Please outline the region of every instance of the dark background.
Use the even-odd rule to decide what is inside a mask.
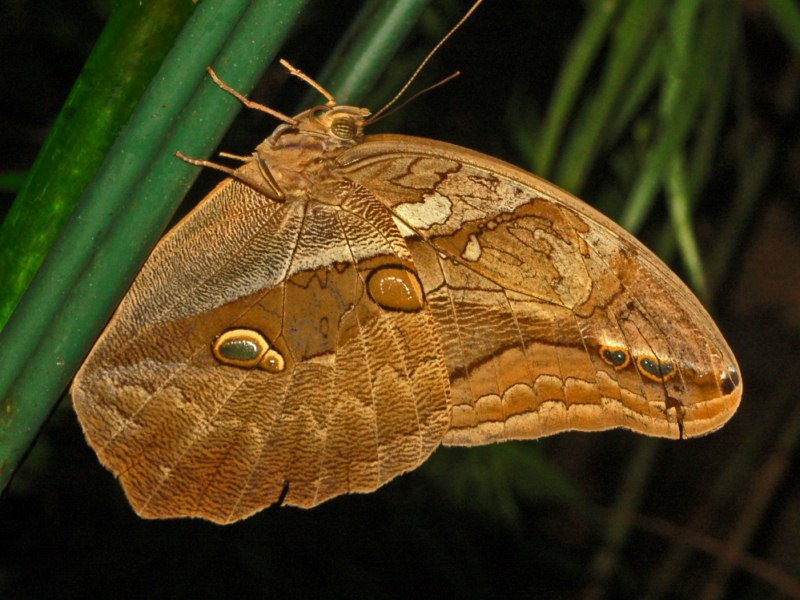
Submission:
[[[546,440],[473,449],[440,449],[427,464],[370,495],[338,498],[310,511],[272,508],[228,528],[195,521],[149,522],[135,517],[117,485],[85,444],[67,398],[55,412],[0,505],[0,596],[4,598],[137,597],[403,597],[411,594],[460,597],[625,598],[777,598],[800,593],[800,482],[795,450],[799,431],[800,267],[798,105],[800,62],[759,2],[730,3],[743,16],[737,68],[723,132],[695,218],[701,250],[712,252],[747,163],[740,159],[754,139],[769,139],[775,146],[768,177],[710,307],[739,360],[746,388],[741,408],[729,425],[709,437],[682,442],[652,441],[621,430],[595,434],[566,433]],[[521,105],[541,119],[564,56],[584,16],[582,2],[489,1],[436,57],[422,79],[428,84],[459,68],[463,76],[418,100],[381,125],[383,129],[454,142],[529,167],[514,140]],[[4,173],[28,169],[111,9],[108,4],[58,1],[7,1],[0,10],[1,43],[0,148]],[[311,4],[281,54],[310,75],[319,70],[358,6],[357,1]],[[396,61],[411,62],[463,13],[466,2],[436,2]],[[638,158],[612,147],[596,164],[582,195],[589,203],[619,181],[620,159],[635,173]],[[242,114],[221,148],[245,154],[275,126],[260,114]],[[294,81],[274,88],[282,77],[273,67],[251,96],[291,114],[305,89]],[[640,238],[652,244],[665,214],[656,208]],[[219,179],[216,173],[203,174],[188,202],[195,202]],[[4,190],[3,211],[14,190]],[[380,82],[379,87],[396,90],[395,82]]]

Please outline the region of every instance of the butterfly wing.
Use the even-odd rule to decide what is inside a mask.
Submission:
[[[103,463],[119,477],[134,508],[145,517],[198,516],[222,523],[236,521],[276,501],[308,508],[341,493],[370,491],[424,461],[439,443],[466,445],[547,435],[569,429],[594,430],[621,427],[668,438],[700,435],[720,427],[736,409],[742,392],[736,361],[710,317],[683,284],[644,246],[599,213],[548,183],[495,159],[448,144],[400,136],[375,136],[341,153],[313,181],[308,200],[277,203],[241,183],[227,179],[158,245],[74,381],[72,396],[86,436]],[[242,179],[259,179],[259,165],[248,162]]]
[[[236,521],[278,501],[307,508],[341,493],[370,491],[422,462],[440,442],[450,423],[448,375],[433,321],[407,248],[388,212],[371,197],[347,197],[347,189],[320,189],[320,200],[280,204],[228,178],[156,247],[73,383],[71,395],[85,434],[103,464],[118,476],[133,507],[144,517],[198,516],[222,523]],[[342,198],[327,197],[331,191],[345,194]]]
[[[402,136],[369,136],[364,143],[338,156],[338,175],[366,188],[387,206],[407,241],[422,280],[444,352],[450,380],[453,406],[452,426],[445,439],[446,444],[471,445],[516,438],[533,438],[566,430],[596,430],[624,427],[654,436],[677,437],[701,435],[720,427],[734,412],[743,393],[736,361],[716,326],[697,299],[663,263],[627,232],[582,202],[535,176],[488,156],[449,144]]]

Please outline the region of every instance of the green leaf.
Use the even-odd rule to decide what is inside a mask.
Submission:
[[[771,14],[778,29],[782,31],[788,43],[794,48],[795,52],[800,52],[800,7],[795,0],[763,0],[762,4]]]
[[[25,295],[0,336],[0,488],[6,484],[22,456],[165,226],[198,171],[172,156],[177,148],[192,156],[205,156],[214,148],[239,109],[239,104],[207,80],[204,67],[213,63],[235,88],[249,90],[271,59],[306,1],[208,1],[201,4],[186,24],[134,112],[123,134],[117,139]],[[264,29],[263,22],[275,24]]]
[[[5,323],[39,267],[58,233],[122,127],[128,120],[136,104],[195,5],[189,0],[161,0],[147,3],[122,2],[118,3],[83,70],[72,90],[21,190],[0,228],[0,330]]]

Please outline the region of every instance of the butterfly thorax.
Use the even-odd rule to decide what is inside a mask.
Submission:
[[[369,113],[367,109],[349,106],[329,106],[323,105],[304,111],[293,118],[294,122],[281,125],[263,142],[256,149],[257,157],[268,169],[278,186],[287,198],[305,193],[316,182],[325,177],[327,169],[337,155],[362,141],[364,122]]]

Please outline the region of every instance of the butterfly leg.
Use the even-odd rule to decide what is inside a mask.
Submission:
[[[236,177],[236,171],[223,165],[204,160],[195,159],[188,157],[179,151],[176,151],[174,155],[178,158],[192,165],[214,169],[222,172],[232,177]]]
[[[220,153],[221,157],[232,158],[246,163],[255,162],[261,178],[256,177],[249,171],[242,168],[234,169],[209,161],[190,158],[179,151],[175,151],[175,156],[188,163],[197,166],[210,168],[220,171],[241,182],[258,192],[264,194],[277,202],[285,201],[285,195],[272,175],[266,162],[255,153],[250,157],[243,157],[226,153]]]
[[[211,66],[205,68],[216,85],[226,92],[230,94],[248,108],[266,113],[282,121],[291,125],[298,125],[297,120],[281,113],[264,105],[250,100],[229,86],[220,79]]]

